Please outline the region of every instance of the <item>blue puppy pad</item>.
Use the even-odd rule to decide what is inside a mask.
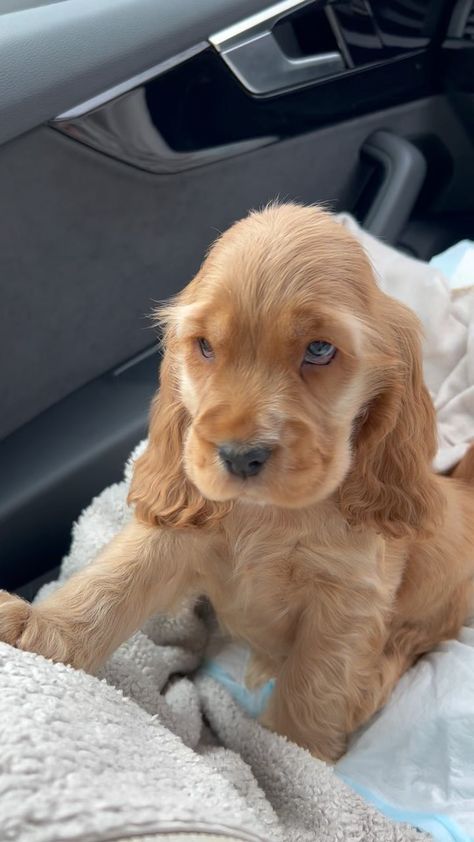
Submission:
[[[245,710],[247,714],[253,718],[258,718],[264,711],[275,685],[273,678],[256,690],[250,690],[246,687],[245,680],[250,654],[246,647],[230,642],[224,642],[213,646],[199,672],[213,678],[225,687],[236,703]]]
[[[200,672],[205,674],[213,678],[226,688],[233,699],[249,716],[256,719],[264,712],[275,685],[275,680],[271,679],[267,683],[257,690],[250,690],[244,685],[240,684],[217,663],[210,660],[204,662]]]
[[[442,272],[450,281],[450,285],[452,289],[466,289],[474,285],[474,242],[469,240],[462,240],[443,252],[433,257],[430,262],[430,265]]]

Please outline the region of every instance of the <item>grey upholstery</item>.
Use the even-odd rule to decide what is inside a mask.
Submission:
[[[0,143],[46,121],[87,99],[208,38],[214,32],[262,8],[261,0],[150,0],[67,0],[21,10],[21,0],[14,13],[1,15],[0,36]],[[12,3],[8,0],[7,9],[11,11]]]

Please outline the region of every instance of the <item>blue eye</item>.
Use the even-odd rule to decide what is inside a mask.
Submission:
[[[212,347],[208,341],[202,337],[198,339],[198,343],[202,356],[208,359],[213,358],[214,354]]]
[[[337,350],[335,346],[328,342],[320,340],[316,340],[309,344],[305,352],[304,358],[304,362],[314,365],[328,365],[335,357]]]

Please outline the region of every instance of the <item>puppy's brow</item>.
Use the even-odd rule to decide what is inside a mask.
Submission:
[[[313,317],[303,317],[297,316],[292,322],[290,329],[290,335],[294,338],[300,338],[308,335],[308,333],[314,333],[315,335],[326,327],[327,330],[327,323],[320,319],[319,320]]]
[[[362,351],[363,339],[365,328],[361,320],[351,314],[340,311],[332,314],[314,315],[306,313],[297,315],[291,323],[290,336],[295,339],[321,339],[332,342],[349,356],[354,357],[359,355]]]
[[[179,338],[189,335],[195,332],[201,332],[203,327],[205,312],[201,304],[197,303],[192,303],[188,304],[179,304],[172,309],[170,321],[174,324],[177,336]]]

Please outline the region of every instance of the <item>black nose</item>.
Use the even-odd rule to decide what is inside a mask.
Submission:
[[[244,478],[257,475],[261,470],[268,459],[271,452],[270,448],[260,446],[248,448],[234,444],[229,444],[220,446],[218,450],[221,459],[226,468],[231,474]]]

